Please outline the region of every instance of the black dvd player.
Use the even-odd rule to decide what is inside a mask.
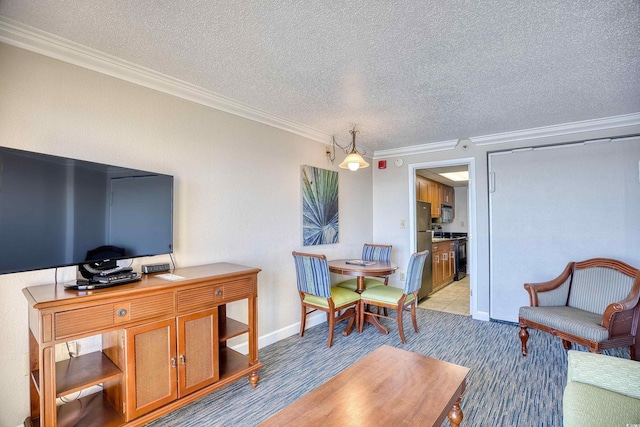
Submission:
[[[98,289],[130,283],[141,280],[141,276],[137,273],[133,272],[123,272],[107,276],[101,276],[97,275],[89,280],[79,280],[74,283],[69,283],[64,285],[66,289],[77,290],[87,290]]]

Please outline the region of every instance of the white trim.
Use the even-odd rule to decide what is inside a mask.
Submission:
[[[262,348],[299,333],[300,326],[300,321],[278,330],[262,336],[258,337],[258,348]],[[307,317],[305,328],[306,330],[312,327],[326,322],[326,313],[322,312]],[[234,350],[242,354],[247,355],[248,353],[248,343],[246,342],[230,347]]]
[[[477,267],[477,260],[478,248],[476,235],[477,225],[476,200],[476,168],[475,164],[476,160],[473,156],[468,158],[461,158],[438,161],[409,164],[408,169],[410,185],[409,186],[409,210],[410,226],[409,245],[410,251],[415,251],[417,243],[415,237],[415,216],[416,194],[415,188],[416,170],[421,169],[428,169],[451,166],[466,165],[469,170],[468,199],[468,220],[469,228],[467,245],[468,251],[470,286],[471,293],[470,300],[470,314],[473,319],[488,321],[490,316],[485,312],[478,312],[477,303],[479,298],[477,283],[478,278]]]
[[[383,158],[403,156],[420,154],[439,151],[452,150],[456,147],[459,141],[460,140],[452,140],[430,143],[393,149],[375,151],[373,158],[374,160]]]
[[[181,80],[166,75],[71,41],[20,23],[4,16],[0,16],[0,41],[24,49],[136,84],[251,120],[296,134],[315,141],[330,144],[331,136],[306,126],[255,108]]]
[[[477,146],[496,144],[560,136],[564,136],[573,134],[633,126],[640,126],[640,112],[622,115],[555,125],[489,135],[468,138]]]
[[[488,312],[476,312],[476,314],[471,317],[475,320],[487,321],[490,321],[490,316]]]

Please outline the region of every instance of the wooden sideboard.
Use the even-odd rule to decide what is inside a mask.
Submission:
[[[263,365],[258,361],[257,334],[257,275],[261,269],[226,263],[219,263],[173,270],[171,274],[181,278],[171,281],[147,274],[138,282],[105,289],[85,291],[66,290],[62,284],[29,287],[22,290],[29,303],[30,390],[31,416],[24,421],[26,426],[138,426],[155,419],[246,376],[255,388],[259,378],[258,371]],[[56,362],[55,345],[95,335],[102,335],[102,350]],[[226,303],[245,300],[248,306],[246,323],[226,317]],[[56,398],[101,384],[103,391],[85,396],[56,407]],[[246,334],[248,342],[248,356],[227,347],[227,339]]]

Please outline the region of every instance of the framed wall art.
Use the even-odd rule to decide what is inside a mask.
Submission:
[[[304,165],[301,169],[302,191],[302,209],[303,245],[308,246],[338,243],[339,239],[338,184],[338,172]]]

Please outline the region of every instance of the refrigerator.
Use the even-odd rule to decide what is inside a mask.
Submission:
[[[433,232],[431,228],[431,204],[426,202],[416,201],[416,243],[418,252],[428,250],[429,252],[427,259],[425,261],[422,279],[422,284],[418,295],[419,299],[425,298],[432,290],[432,244]]]

